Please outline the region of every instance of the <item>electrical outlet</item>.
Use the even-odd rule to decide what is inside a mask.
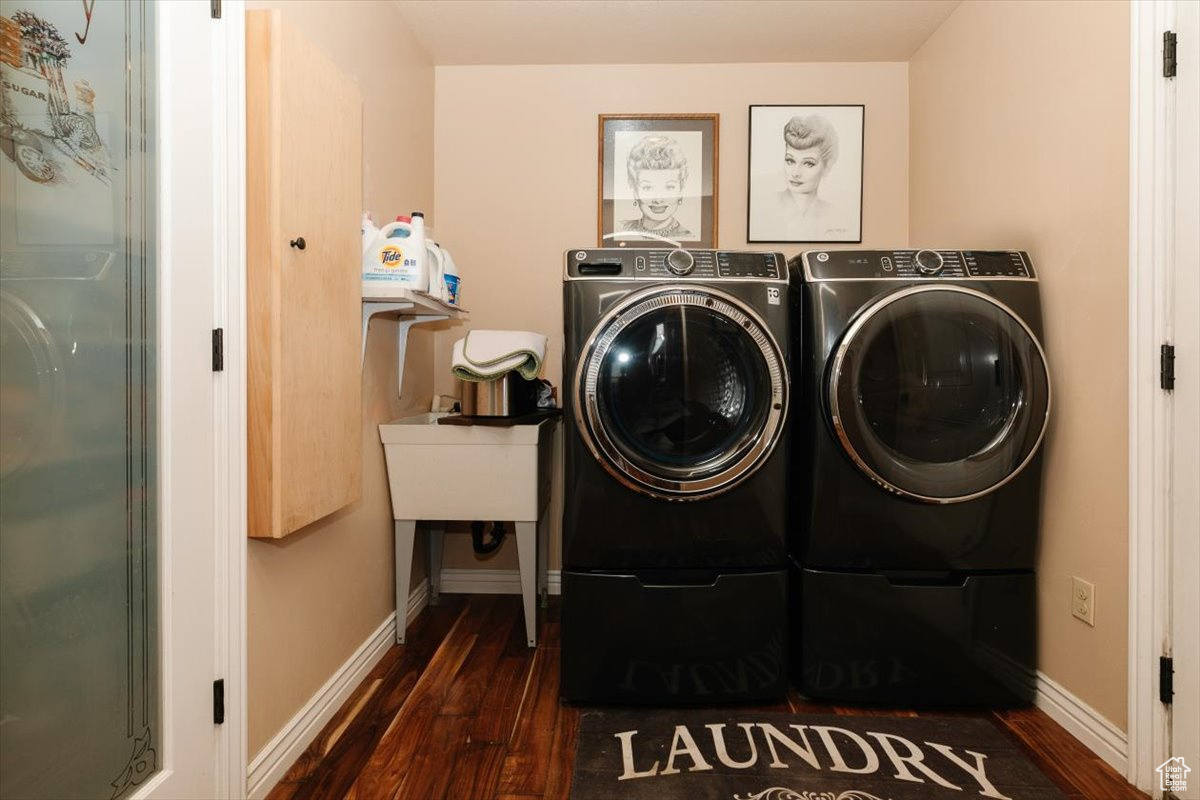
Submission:
[[[1094,627],[1095,623],[1095,587],[1091,582],[1072,576],[1071,611],[1073,616]]]

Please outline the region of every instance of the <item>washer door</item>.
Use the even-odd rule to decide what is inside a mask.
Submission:
[[[0,360],[3,364],[3,404],[0,408],[0,482],[8,477],[42,449],[57,424],[61,424],[61,407],[63,399],[63,363],[50,332],[34,309],[14,294],[0,290]]]
[[[978,291],[957,286],[924,286],[897,291],[868,306],[852,323],[832,359],[827,388],[832,424],[847,454],[865,474],[889,491],[925,502],[946,503],[966,501],[991,492],[1012,479],[1034,456],[1045,432],[1050,403],[1049,377],[1043,349],[1027,325],[1002,303]]]
[[[575,413],[578,427],[592,453],[610,474],[630,488],[652,496],[674,500],[700,499],[728,490],[754,472],[774,448],[786,417],[787,379],[781,351],[757,314],[735,297],[710,287],[659,286],[629,296],[604,317],[589,340],[575,377]]]

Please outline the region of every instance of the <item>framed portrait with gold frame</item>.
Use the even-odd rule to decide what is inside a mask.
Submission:
[[[598,197],[598,244],[604,246],[657,247],[666,239],[687,247],[714,248],[717,244],[719,114],[603,114],[599,116]]]

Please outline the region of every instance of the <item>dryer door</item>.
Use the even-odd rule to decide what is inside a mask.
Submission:
[[[995,298],[962,286],[919,286],[889,294],[859,313],[833,354],[826,393],[833,426],[847,454],[865,474],[889,491],[925,502],[946,503],[966,501],[988,493],[1008,482],[1033,459],[1044,433],[1050,406],[1049,376],[1042,347],[1026,324]]]
[[[588,343],[574,379],[576,421],[588,447],[605,469],[626,486],[651,496],[675,500],[699,499],[726,491],[754,472],[776,446],[786,416],[787,378],[782,351],[756,313],[736,297],[709,287],[667,285],[636,292],[604,316]]]

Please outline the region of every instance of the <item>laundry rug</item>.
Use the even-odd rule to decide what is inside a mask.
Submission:
[[[800,714],[728,710],[585,711],[581,716],[571,795],[572,800],[919,800],[980,797],[1016,800],[1046,800],[1065,797],[1017,746],[987,720],[967,717],[889,717]]]

